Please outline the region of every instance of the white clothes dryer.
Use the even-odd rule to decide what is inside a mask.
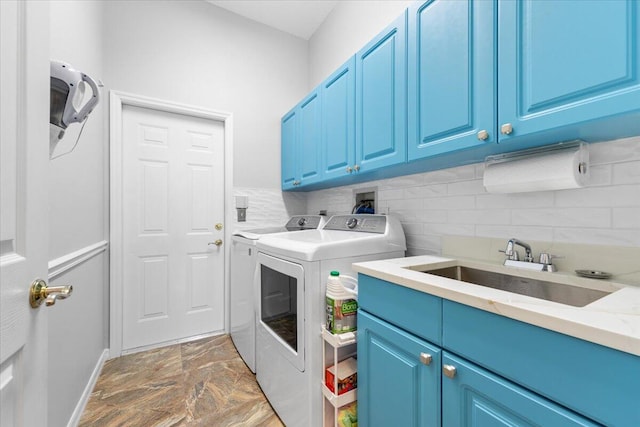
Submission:
[[[326,217],[318,215],[301,215],[299,216],[292,216],[284,226],[247,230],[239,230],[232,233],[232,245],[230,257],[230,335],[237,350],[251,371],[255,373],[255,327],[256,317],[255,313],[257,304],[254,286],[254,276],[257,254],[255,247],[257,241],[264,235],[311,229],[318,229],[326,223]]]
[[[342,274],[354,275],[351,265],[357,262],[381,259],[403,257],[406,249],[405,237],[400,223],[396,218],[382,215],[340,215],[332,217],[322,229],[264,236],[257,243],[258,254],[255,278],[258,295],[258,304],[256,328],[256,374],[258,382],[276,412],[288,427],[320,426],[322,422],[322,396],[321,386],[323,375],[321,326],[324,322],[326,282],[330,272],[335,269]]]

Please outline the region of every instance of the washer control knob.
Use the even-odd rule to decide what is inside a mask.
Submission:
[[[347,224],[346,224],[349,229],[354,229],[356,226],[358,222],[357,218],[356,218],[353,217],[348,219]]]
[[[300,227],[301,226],[305,225],[307,221],[306,218],[300,218],[297,223]]]

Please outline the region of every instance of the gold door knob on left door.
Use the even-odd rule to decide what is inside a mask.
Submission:
[[[218,247],[222,245],[223,243],[222,239],[218,239],[213,242],[209,242],[208,245],[214,245],[218,246]]]
[[[29,295],[29,301],[32,308],[37,308],[41,305],[43,301],[46,301],[46,306],[51,306],[55,304],[56,300],[61,299],[65,299],[72,295],[73,286],[48,286],[44,280],[40,279],[36,279],[31,285]]]

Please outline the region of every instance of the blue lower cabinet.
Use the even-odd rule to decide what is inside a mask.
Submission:
[[[442,399],[442,425],[448,427],[542,426],[600,426],[574,413],[485,370],[463,359],[445,352],[443,356]]]
[[[441,354],[440,349],[378,318],[360,310],[358,316],[358,416],[360,425],[370,427],[409,426],[441,426],[440,378]]]

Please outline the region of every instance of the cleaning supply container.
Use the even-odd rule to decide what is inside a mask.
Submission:
[[[338,271],[331,271],[326,288],[326,327],[329,332],[336,334],[355,331],[357,327],[356,321],[357,317],[357,279],[347,276],[341,276]]]

